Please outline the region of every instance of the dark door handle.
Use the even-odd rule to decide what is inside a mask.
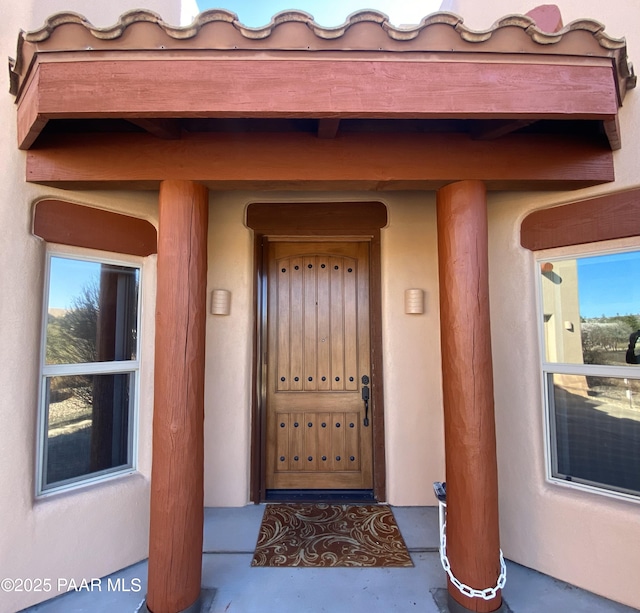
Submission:
[[[369,380],[368,376],[362,376],[362,383],[364,384],[362,388],[362,398],[364,402],[365,408],[365,415],[363,423],[365,427],[369,427],[369,421],[368,414],[369,408],[370,390],[368,386]]]

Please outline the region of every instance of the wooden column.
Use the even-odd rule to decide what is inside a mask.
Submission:
[[[443,386],[447,496],[447,551],[453,575],[464,584],[479,590],[495,586],[500,572],[496,446],[495,432],[488,282],[488,250],[486,192],[484,184],[478,181],[463,181],[441,188],[437,194],[437,216]],[[449,581],[450,610],[487,612],[497,610],[501,605],[501,594],[489,601],[465,596]]]
[[[155,395],[153,425],[153,452],[147,606],[152,613],[177,613],[188,609],[198,602],[201,586],[203,511],[203,465],[204,373],[206,298],[208,191],[204,186],[188,181],[163,181],[160,186],[156,323]]]

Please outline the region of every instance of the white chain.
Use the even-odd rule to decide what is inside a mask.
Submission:
[[[506,585],[506,567],[503,556],[502,550],[500,550],[500,564],[501,570],[495,587],[482,590],[475,589],[459,581],[452,573],[450,563],[446,553],[446,521],[441,522],[441,538],[440,557],[441,563],[451,582],[460,592],[466,596],[473,598],[481,598],[485,600],[490,600],[496,597],[498,590],[501,590]],[[441,503],[441,514],[442,512],[442,507],[446,507],[446,503]]]

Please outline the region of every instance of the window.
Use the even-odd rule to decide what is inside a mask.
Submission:
[[[140,269],[132,264],[50,253],[47,258],[42,363],[38,495],[69,487],[133,469],[133,442],[134,406],[137,395],[139,327],[138,322]]]
[[[622,497],[637,499],[640,495],[640,354],[640,342],[636,343],[640,330],[640,250],[538,261],[542,305],[543,371],[547,411],[549,475],[550,479]]]

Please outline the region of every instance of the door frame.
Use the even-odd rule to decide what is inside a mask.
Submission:
[[[370,244],[370,327],[371,349],[371,417],[373,444],[373,497],[380,502],[386,501],[386,480],[382,335],[381,259],[380,229],[387,225],[387,208],[382,202],[255,203],[248,205],[246,213],[246,225],[254,231],[254,260],[255,314],[253,376],[251,418],[251,455],[250,500],[256,504],[265,501],[266,405],[266,374],[265,345],[267,316],[266,302],[267,260],[266,247],[269,240],[332,239],[338,242],[348,239],[356,239]]]

